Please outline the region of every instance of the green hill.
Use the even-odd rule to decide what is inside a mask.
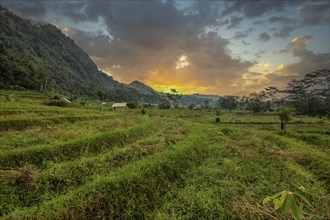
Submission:
[[[4,8],[0,6],[0,88],[23,88],[44,91],[53,91],[63,93],[87,96],[91,97],[96,96],[96,90],[101,89],[106,91],[108,99],[115,101],[143,100],[148,101],[157,101],[158,95],[142,94],[135,89],[129,86],[116,81],[99,70],[95,64],[86,53],[75,44],[73,40],[66,36],[57,28],[50,24],[32,24],[31,21],[21,18]]]

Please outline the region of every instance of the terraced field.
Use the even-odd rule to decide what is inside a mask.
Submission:
[[[222,111],[220,116],[216,116],[215,111],[166,110],[146,109],[146,115],[141,114],[141,109],[112,112],[108,103],[101,111],[100,103],[88,101],[84,107],[75,102],[69,107],[46,106],[47,94],[23,91],[1,91],[0,128],[0,219],[278,219],[282,218],[291,219],[290,215],[283,217],[269,205],[261,205],[262,199],[283,190],[299,191],[298,187],[302,186],[306,188],[306,192],[302,192],[312,205],[303,207],[303,216],[308,219],[330,219],[329,207],[330,173],[330,120],[325,118],[296,117],[283,133],[279,129],[279,121],[274,113],[256,114],[243,111],[230,112]],[[15,93],[14,99],[7,102],[5,95]],[[220,117],[220,123],[215,122],[215,117]]]

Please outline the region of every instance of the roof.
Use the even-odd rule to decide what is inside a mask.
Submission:
[[[112,106],[113,108],[116,107],[127,107],[127,103],[114,103]]]

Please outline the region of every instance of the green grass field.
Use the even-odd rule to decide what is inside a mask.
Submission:
[[[264,113],[256,114],[245,111],[230,111],[221,110],[221,115],[217,116],[215,110],[192,111],[187,109],[171,110],[146,109],[146,115],[141,114],[141,109],[118,111],[111,111],[111,103],[106,103],[101,112],[101,103],[88,100],[84,106],[77,103],[64,107],[48,106],[43,103],[52,95],[28,91],[15,91],[1,90],[0,98],[0,219],[282,219],[292,219],[291,215],[282,216],[279,211],[274,211],[271,203],[264,205],[260,202],[266,197],[283,190],[299,192],[307,198],[311,205],[303,205],[303,215],[305,219],[330,219],[330,120],[326,118],[316,118],[297,116],[288,124],[285,131],[280,131],[279,119],[275,113]],[[16,94],[10,101],[5,98],[10,94]],[[304,192],[298,191],[300,186],[306,187]],[[220,122],[216,122],[216,117],[220,117]]]

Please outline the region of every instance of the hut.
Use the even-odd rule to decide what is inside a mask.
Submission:
[[[119,109],[124,109],[128,108],[127,103],[114,103],[112,106],[113,111],[114,110]]]

